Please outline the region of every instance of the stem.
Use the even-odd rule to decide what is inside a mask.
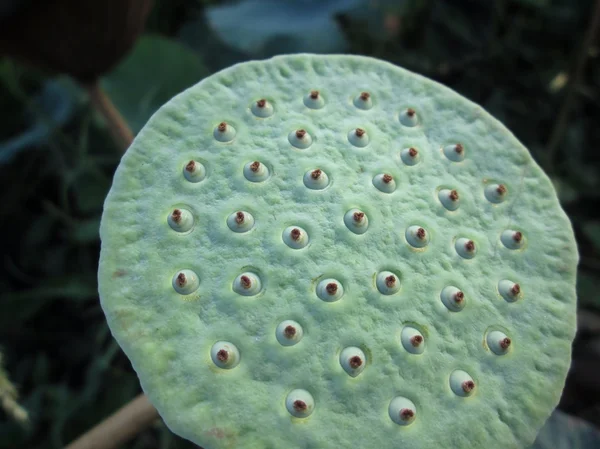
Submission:
[[[137,397],[73,442],[64,448],[67,449],[116,449],[126,442],[151,425],[159,416],[156,410],[151,404],[145,395],[142,394]]]
[[[596,0],[592,17],[586,33],[585,39],[570,77],[564,101],[561,108],[559,115],[554,125],[552,133],[547,146],[547,161],[550,173],[553,168],[556,152],[562,141],[569,121],[571,110],[575,102],[576,89],[582,78],[586,63],[600,24],[600,0]]]
[[[115,141],[120,149],[125,152],[130,145],[134,138],[133,133],[124,119],[118,110],[110,99],[102,89],[97,79],[92,84],[84,85],[89,94],[93,107],[103,116],[110,131]]]

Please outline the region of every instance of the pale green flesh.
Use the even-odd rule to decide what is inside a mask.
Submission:
[[[101,227],[102,249],[99,282],[101,301],[113,334],[131,360],[150,399],[171,429],[205,448],[434,448],[518,448],[530,443],[558,401],[570,361],[570,347],[575,331],[575,274],[577,255],[571,225],[559,205],[551,184],[523,146],[502,125],[477,106],[444,87],[392,65],[364,57],[296,55],[237,65],[205,80],[171,100],[150,119],[122,160],[106,203]],[[313,413],[306,419],[293,418],[285,408],[286,395],[296,388],[308,390],[316,401]],[[232,370],[217,369],[210,357],[211,346],[220,339],[237,345],[242,361]],[[339,353],[347,346],[361,347],[368,359],[364,371],[352,379],[339,364]],[[387,414],[391,399],[404,396],[416,404],[416,419],[409,426],[398,426]],[[232,290],[232,281],[243,271],[254,271],[260,275],[264,290],[257,296],[240,296]],[[174,291],[171,278],[179,269],[193,269],[200,278],[200,288],[187,298]],[[303,339],[294,346],[280,346],[274,333],[278,323],[293,319],[303,326]],[[166,222],[170,211],[183,205],[195,214],[196,223],[190,233],[176,233]],[[336,278],[344,285],[344,296],[337,302],[323,302],[315,293],[316,284],[325,277]],[[406,352],[399,337],[407,323],[422,331],[426,345],[422,355]],[[509,354],[497,356],[485,346],[485,334],[491,328],[505,332],[513,341]],[[465,370],[477,385],[471,397],[458,397],[450,388],[449,377],[454,370]],[[376,273],[385,269],[400,274],[402,286],[397,294],[383,296],[375,285]],[[342,217],[352,207],[365,211],[369,220],[369,230],[360,236],[349,231]],[[252,213],[256,223],[251,232],[237,234],[227,227],[227,217],[240,209]],[[282,230],[295,224],[309,232],[310,245],[294,250],[282,241]],[[449,284],[465,293],[466,306],[459,312],[449,312],[439,294]],[[244,164],[257,159],[269,166],[270,176],[266,182],[251,183],[243,175]],[[418,251],[407,244],[404,231],[411,225],[423,226],[429,233],[430,245]],[[326,190],[309,190],[303,183],[304,172],[317,168],[327,171],[331,184]],[[504,278],[520,283],[523,298],[510,304],[499,295],[496,285]],[[207,166],[206,180],[190,184],[181,171],[191,158]],[[523,250],[508,250],[499,240],[505,229],[521,230],[527,242]],[[458,189],[461,206],[455,211],[446,210],[437,198],[439,188]],[[475,240],[477,255],[469,261],[458,256],[453,241],[461,236]],[[494,205],[484,197],[485,185],[497,182],[509,189],[505,202]],[[314,138],[311,147],[301,150],[290,146],[288,134],[302,127]],[[212,131],[222,120],[236,127],[236,137],[230,144],[216,141]],[[373,177],[380,173],[393,174],[397,188],[392,194],[373,187]],[[361,149],[348,143],[348,132],[358,126],[368,132],[370,144]],[[252,104],[263,97],[273,104],[274,115],[261,119],[250,113]],[[465,148],[464,162],[450,162],[441,148],[460,142]],[[302,100],[311,89],[318,89],[326,102],[322,109],[308,109]],[[398,115],[409,107],[417,110],[420,126],[409,128],[400,124]],[[411,146],[420,150],[420,162],[412,167],[402,163],[400,151]],[[371,93],[374,107],[361,111],[352,101],[363,90]]]

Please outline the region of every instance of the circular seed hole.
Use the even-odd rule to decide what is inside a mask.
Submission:
[[[344,293],[344,289],[342,284],[338,280],[331,278],[327,278],[329,279],[324,279],[319,282],[316,288],[316,293],[319,298],[324,301],[329,302],[334,302],[338,300],[342,297]]]
[[[348,210],[344,216],[344,222],[347,228],[352,232],[359,235],[363,234],[367,231],[369,224],[368,218],[366,214],[362,211],[356,208]]]
[[[450,211],[454,211],[458,209],[460,204],[460,200],[458,191],[454,189],[442,189],[438,191],[438,198],[440,202],[446,209]]]
[[[233,140],[236,135],[236,131],[234,127],[226,122],[223,121],[214,128],[213,135],[216,140],[220,142],[229,142]]]
[[[466,372],[462,370],[455,370],[450,374],[449,381],[450,387],[454,393],[458,396],[465,397],[471,396],[475,393],[476,385],[472,377]]]
[[[379,292],[385,295],[392,295],[396,293],[400,290],[401,285],[400,280],[396,274],[390,271],[382,271],[377,274],[376,279],[376,285]]]
[[[307,391],[303,389],[295,389],[288,394],[286,398],[286,408],[291,415],[298,418],[306,418],[313,413],[315,406],[314,397]]]
[[[449,311],[457,312],[462,311],[466,304],[466,299],[464,294],[461,290],[456,287],[452,286],[447,286],[440,292],[440,297],[443,303]]]
[[[309,237],[306,231],[302,228],[298,226],[289,226],[284,230],[282,234],[282,238],[285,244],[291,248],[296,249],[301,249],[307,246],[309,242]]]
[[[415,109],[411,108],[408,108],[401,112],[399,116],[399,120],[401,124],[407,127],[416,127],[419,123],[419,117]]]
[[[463,161],[465,157],[465,147],[460,143],[448,145],[443,148],[443,153],[450,161],[457,162]]]
[[[415,248],[423,248],[428,245],[430,240],[429,233],[422,227],[417,225],[413,225],[408,227],[405,233],[405,237],[408,243]]]
[[[240,233],[244,233],[250,231],[254,227],[255,221],[253,215],[246,211],[238,211],[229,215],[227,219],[227,224],[230,229],[235,232]]]
[[[372,102],[371,94],[369,92],[363,91],[358,95],[354,98],[353,103],[356,107],[363,110],[367,110],[371,109],[373,105]]]
[[[321,190],[326,188],[329,184],[329,178],[327,174],[323,170],[316,168],[317,169],[310,170],[306,172],[303,178],[304,185],[308,188],[314,190]]]
[[[233,283],[232,287],[235,292],[243,296],[252,296],[256,295],[260,292],[262,288],[262,284],[260,279],[258,275],[254,273],[250,272],[244,272],[236,277]]]
[[[303,337],[303,329],[301,325],[297,322],[293,320],[287,320],[280,322],[276,329],[276,337],[279,343],[283,346],[291,346],[295,345],[300,342]]]
[[[455,249],[458,254],[463,258],[467,259],[471,259],[476,256],[477,249],[476,245],[474,241],[467,238],[458,238],[455,242]]]
[[[252,104],[251,109],[252,113],[257,117],[262,118],[266,118],[272,116],[274,112],[273,106],[270,102],[263,98],[258,100]]]
[[[305,106],[311,109],[320,109],[324,107],[325,103],[324,99],[321,93],[317,90],[313,90],[304,95],[303,101]]]
[[[199,288],[199,278],[197,274],[193,271],[189,269],[183,269],[174,274],[172,280],[172,285],[175,291],[182,295],[187,295],[192,293]]]
[[[347,136],[350,143],[356,147],[362,148],[368,145],[370,140],[368,135],[366,131],[362,128],[356,128],[349,131]]]
[[[373,185],[382,192],[387,193],[393,193],[396,189],[396,183],[392,175],[385,173],[380,173],[375,176],[372,181]]]
[[[494,354],[499,355],[504,355],[508,353],[513,346],[512,339],[507,336],[504,332],[497,330],[493,330],[488,332],[486,336],[486,343],[488,347]]]
[[[310,134],[306,130],[302,129],[297,129],[297,130],[290,132],[288,136],[288,140],[291,145],[299,149],[306,149],[311,146],[312,142],[312,138]]]
[[[206,175],[206,169],[204,165],[200,162],[193,160],[191,160],[185,164],[183,168],[183,174],[185,179],[190,182],[195,183],[199,182],[205,179]]]
[[[425,339],[422,333],[417,329],[411,326],[405,326],[401,333],[401,342],[405,350],[412,354],[423,354],[425,347]]]
[[[510,280],[503,279],[498,282],[498,290],[501,296],[508,302],[514,302],[522,298],[522,290],[520,285]]]
[[[506,248],[511,249],[522,249],[525,243],[525,238],[522,232],[513,230],[504,230],[501,235],[501,241]]]
[[[249,181],[259,183],[257,182],[262,182],[268,179],[270,174],[269,168],[264,164],[259,161],[252,161],[245,164],[243,171],[244,177]]]
[[[388,409],[389,416],[397,425],[405,426],[412,424],[416,418],[417,413],[415,404],[410,400],[402,396],[398,396],[391,400]]]
[[[211,348],[210,354],[213,362],[216,366],[222,369],[231,369],[239,364],[241,357],[238,348],[233,343],[226,341],[216,341]]]
[[[194,218],[192,213],[188,209],[182,208],[175,208],[170,213],[167,218],[167,222],[170,227],[175,231],[181,233],[189,232],[192,228],[194,224]]]
[[[360,348],[356,347],[346,347],[341,351],[339,359],[340,364],[346,373],[352,377],[356,377],[364,370],[366,363],[366,357],[364,353]]]
[[[401,151],[400,155],[403,163],[409,166],[413,166],[417,164],[420,160],[420,154],[418,150],[414,147],[408,147],[410,148],[405,148]]]
[[[490,184],[485,187],[484,192],[486,199],[492,203],[498,204],[504,202],[507,196],[508,192],[507,187],[503,184]]]

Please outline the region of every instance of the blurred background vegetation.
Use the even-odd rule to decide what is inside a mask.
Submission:
[[[581,256],[578,281],[579,330],[573,351],[573,363],[560,406],[538,441],[539,448],[584,447],[585,438],[600,445],[592,426],[600,427],[600,119],[599,1],[545,0],[155,0],[139,37],[137,28],[102,47],[81,37],[87,31],[106,37],[98,28],[82,22],[70,25],[51,21],[52,9],[70,0],[0,0],[0,315],[0,363],[0,402],[16,397],[5,376],[16,386],[28,420],[0,411],[0,448],[60,448],[140,393],[139,382],[128,361],[110,335],[98,302],[96,276],[100,244],[98,230],[103,203],[122,153],[84,87],[96,78],[135,133],[156,109],[174,95],[208,75],[237,62],[294,52],[353,53],[378,57],[433,78],[483,106],[517,135],[552,179],[575,229]],[[125,447],[132,448],[190,448],[195,447],[171,434],[159,420]],[[33,31],[22,24],[23,15],[34,14],[43,2],[46,6]],[[27,42],[44,55],[25,55]],[[75,41],[80,48],[77,56],[64,50]],[[104,11],[116,17],[121,9],[104,5]],[[105,61],[105,48],[122,48]],[[131,26],[111,19],[112,28]],[[71,26],[78,34],[68,35]]]

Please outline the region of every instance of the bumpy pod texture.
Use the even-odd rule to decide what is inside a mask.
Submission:
[[[517,448],[529,445],[559,399],[570,360],[570,347],[575,331],[575,276],[577,253],[572,230],[550,182],[516,138],[488,113],[445,87],[386,63],[365,57],[297,55],[240,64],[208,78],[170,101],[153,116],[122,160],[106,203],[101,227],[102,247],[99,281],[101,301],[112,331],[137,370],[144,390],[172,430],[206,448],[302,448]],[[190,182],[181,171],[191,160],[201,162],[207,171],[200,182]],[[172,226],[175,210],[190,210],[193,219],[185,233]],[[256,160],[268,168],[269,177],[255,183],[244,175]],[[396,187],[382,192],[372,179],[388,173]],[[306,105],[309,96],[322,100],[317,108]],[[369,108],[357,106],[357,98],[368,98]]]

